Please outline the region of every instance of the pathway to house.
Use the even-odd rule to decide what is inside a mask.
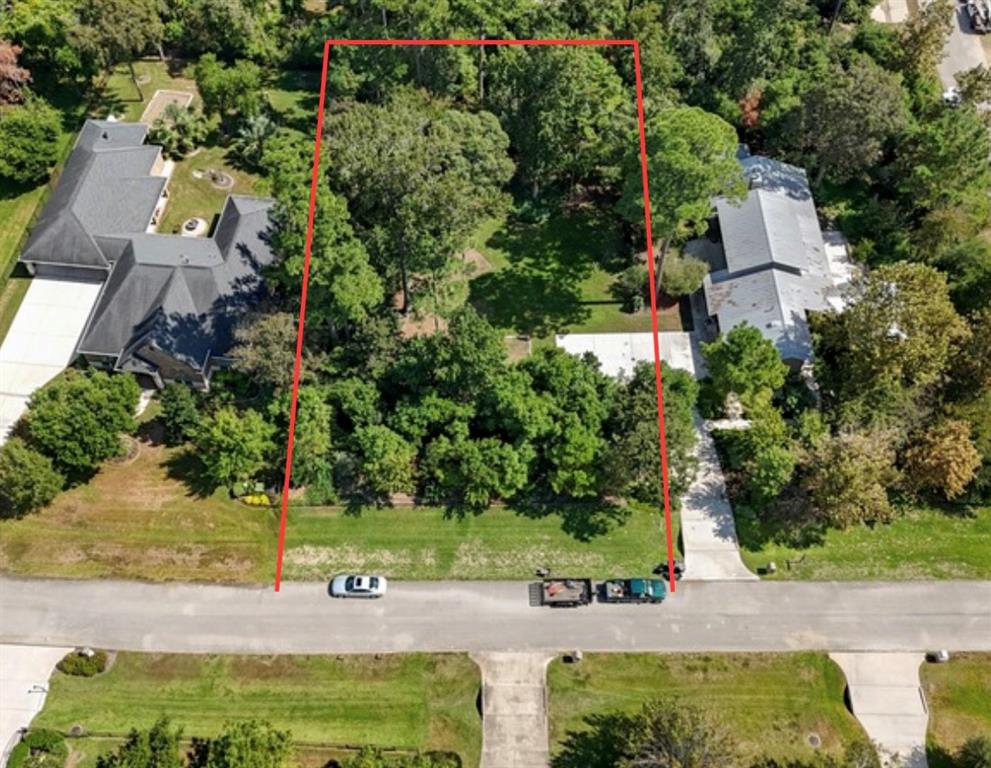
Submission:
[[[44,278],[34,278],[0,348],[0,445],[4,442],[11,429],[26,409],[30,395],[56,376],[69,364],[76,346],[99,295],[102,283]]]
[[[925,747],[928,718],[928,708],[919,678],[919,666],[925,661],[922,653],[831,653],[830,657],[840,666],[846,676],[852,712],[864,727],[869,737],[877,744],[884,766],[892,768],[927,768]]]
[[[28,725],[43,706],[47,692],[48,681],[57,663],[72,648],[62,647],[45,647],[25,645],[0,645],[0,768],[6,764],[10,751],[17,742],[19,732]]]
[[[709,428],[696,413],[695,423],[698,439],[695,452],[698,462],[697,475],[683,499],[680,513],[681,533],[685,564],[685,579],[697,581],[738,580],[757,580],[757,576],[747,569],[741,558],[732,509],[728,498],[723,473]]]
[[[546,679],[546,668],[554,655],[543,653],[526,653],[493,652],[472,654],[472,657],[482,670],[482,686],[483,742],[480,768],[547,768],[549,761],[549,742]]]

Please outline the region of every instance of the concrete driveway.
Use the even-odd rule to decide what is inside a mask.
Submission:
[[[963,3],[958,0],[952,27],[944,48],[944,57],[938,66],[941,82],[946,90],[956,86],[956,74],[988,63],[980,36],[973,32]]]
[[[629,374],[639,362],[654,363],[653,333],[636,333],[565,334],[556,336],[556,345],[573,354],[579,355],[591,351],[598,359],[605,374],[616,377],[624,373]],[[660,358],[672,367],[689,371],[696,378],[704,377],[704,362],[692,334],[687,332],[659,332]]]
[[[9,750],[16,744],[18,732],[29,725],[31,721],[44,704],[49,679],[58,661],[72,649],[65,647],[43,647],[20,645],[0,645],[0,766],[5,765]]]
[[[829,656],[840,666],[846,676],[852,711],[878,748],[884,765],[893,768],[927,768],[925,744],[928,719],[928,707],[920,684],[919,667],[924,661],[924,653],[833,653]]]
[[[100,293],[102,283],[34,278],[31,283],[0,350],[0,445],[4,442],[10,430],[26,409],[28,401],[34,392],[60,373],[70,362],[77,343]]]

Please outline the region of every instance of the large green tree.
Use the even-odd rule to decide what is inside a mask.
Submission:
[[[737,160],[738,139],[734,128],[717,116],[696,107],[672,107],[661,111],[645,123],[652,235],[662,240],[654,275],[663,275],[664,258],[672,241],[705,231],[712,213],[712,198],[721,196],[739,200],[745,193],[746,189],[741,166]],[[629,160],[620,208],[627,219],[637,225],[643,221],[644,211],[640,163],[638,158]]]
[[[0,178],[19,184],[27,184],[44,181],[57,161],[61,131],[61,118],[60,113],[39,97],[30,97],[22,104],[0,110]]]
[[[712,343],[703,344],[702,349],[717,397],[722,404],[731,393],[739,397],[744,404],[750,404],[758,394],[769,394],[784,384],[788,369],[781,359],[780,354],[772,342],[764,337],[759,329],[744,323],[735,327]]]
[[[290,765],[293,752],[290,732],[278,730],[267,723],[252,720],[227,723],[219,735],[208,740],[205,745],[205,755],[200,757],[195,768],[285,768]]]
[[[75,479],[96,469],[103,461],[119,454],[122,450],[121,433],[131,433],[136,427],[134,415],[140,393],[140,389],[134,378],[128,374],[111,375],[101,372],[83,372],[71,369],[32,396],[26,417],[27,431],[31,444],[49,457],[57,468],[71,479]]]
[[[490,95],[487,104],[500,118],[519,157],[522,175],[531,185],[535,197],[539,188],[553,182],[562,182],[573,187],[577,182],[602,181],[614,183],[618,180],[620,163],[633,125],[633,99],[614,68],[601,52],[592,48],[564,46],[539,48],[518,48],[500,51],[492,67]]]
[[[64,479],[54,468],[50,459],[29,446],[19,437],[11,437],[0,449],[0,517],[19,517],[43,507],[52,501],[61,490],[64,484]]]
[[[362,477],[369,490],[376,495],[386,495],[394,493],[412,493],[415,489],[415,478],[414,462],[416,454],[415,446],[387,427],[378,425],[357,428],[353,436],[360,462]]]
[[[784,124],[776,143],[781,149],[792,149],[792,154],[815,169],[815,183],[818,187],[825,177],[841,182],[866,172],[878,163],[887,144],[907,126],[905,97],[899,78],[881,67],[867,56],[855,56],[847,67],[839,66],[812,86],[792,115],[794,119]]]
[[[512,175],[513,166],[507,155],[509,141],[495,117],[487,112],[471,113],[452,108],[421,93],[406,90],[395,93],[384,105],[358,104],[331,117],[327,139],[327,155],[332,158],[328,171],[332,188],[345,196],[356,225],[368,244],[380,269],[397,281],[403,293],[403,311],[411,311],[413,302],[412,277],[445,270],[450,259],[462,251],[482,217],[501,211],[507,201],[501,187]]]
[[[968,328],[951,303],[945,275],[925,264],[900,263],[881,267],[871,272],[860,287],[854,302],[841,313],[825,316],[817,322],[822,350],[829,361],[827,388],[836,393],[841,403],[873,390],[914,392],[935,382],[946,370],[955,345],[967,338]]]
[[[133,64],[135,59],[152,49],[160,48],[163,39],[164,29],[157,0],[81,0],[78,5],[79,19],[82,25],[77,33],[92,56],[107,70],[121,63],[127,63],[132,81],[142,101],[144,97]]]
[[[125,741],[113,751],[97,757],[96,768],[184,768],[184,763],[180,755],[180,748],[182,737],[182,728],[173,728],[168,718],[163,716],[147,731],[132,729]]]
[[[233,489],[239,484],[243,485],[254,479],[265,467],[273,446],[274,430],[257,411],[250,409],[240,412],[231,406],[225,406],[205,416],[193,436],[193,443],[204,466],[207,478],[216,485]]]

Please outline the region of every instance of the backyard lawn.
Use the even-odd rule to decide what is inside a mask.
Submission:
[[[552,750],[559,751],[571,733],[589,729],[587,719],[596,715],[635,712],[648,700],[667,695],[699,705],[727,726],[745,759],[769,756],[783,760],[812,757],[815,751],[807,743],[812,733],[821,739],[820,750],[836,754],[853,741],[866,740],[865,733],[843,704],[845,681],[841,670],[822,653],[774,654],[589,654],[578,664],[566,664],[559,658],[551,663],[548,673],[550,720]],[[600,768],[591,754],[585,768]]]
[[[0,571],[37,576],[138,578],[156,581],[212,581],[224,583],[269,583],[274,576],[278,510],[246,506],[229,500],[223,491],[200,497],[182,481],[190,475],[190,463],[183,451],[145,443],[132,463],[108,463],[91,482],[61,494],[50,507],[19,520],[0,520]],[[345,569],[373,569],[399,579],[464,579],[529,578],[536,567],[545,565],[556,570],[577,569],[591,576],[646,571],[658,562],[663,540],[660,515],[645,508],[629,510],[626,519],[612,520],[625,511],[576,507],[566,513],[529,516],[501,507],[461,519],[434,508],[364,509],[359,515],[336,508],[292,508],[288,525],[285,578],[320,579]]]
[[[538,223],[490,220],[475,233],[473,245],[483,256],[490,271],[477,275],[471,282],[470,301],[497,327],[507,332],[544,337],[557,333],[648,332],[652,330],[650,309],[635,313],[623,311],[621,301],[611,293],[615,276],[633,262],[615,221],[606,217],[580,212],[565,214],[557,213]],[[659,312],[660,330],[683,330],[678,305],[674,304]]]
[[[947,664],[924,664],[921,669],[921,679],[930,710],[928,733],[929,765],[933,768],[953,768],[945,754],[957,750],[967,738],[978,736],[991,737],[991,653],[956,653]]]
[[[821,543],[802,548],[776,543],[751,519],[738,513],[737,526],[742,545],[741,552],[745,563],[754,571],[774,560],[778,569],[775,578],[813,580],[894,579],[991,579],[991,506],[971,509],[971,514],[953,513],[931,508],[907,509],[888,525],[854,526],[845,530],[825,530]]]
[[[371,745],[402,750],[432,750],[459,753],[466,768],[477,767],[481,744],[481,720],[475,705],[480,683],[477,666],[465,655],[309,656],[219,656],[119,653],[109,671],[92,679],[54,673],[45,706],[32,725],[66,731],[78,724],[93,736],[122,737],[133,727],[148,728],[163,713],[184,729],[185,738],[215,736],[227,720],[265,719],[277,728],[290,731],[296,745],[335,747]],[[86,738],[69,740],[70,747],[86,756],[81,768],[109,745]]]

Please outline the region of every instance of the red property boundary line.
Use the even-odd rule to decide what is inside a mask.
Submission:
[[[669,582],[670,591],[675,592],[673,540],[663,400],[663,388],[657,314],[653,240],[651,222],[640,51],[638,40],[610,39],[532,39],[528,40],[464,39],[327,39],[324,44],[306,238],[291,399],[274,589],[278,593],[281,588],[293,448],[304,333],[305,316],[321,146],[327,90],[327,76],[331,46],[434,46],[445,45],[468,46],[550,46],[555,45],[578,46],[631,46],[634,58],[642,188],[643,195],[654,358],[659,445]]]

